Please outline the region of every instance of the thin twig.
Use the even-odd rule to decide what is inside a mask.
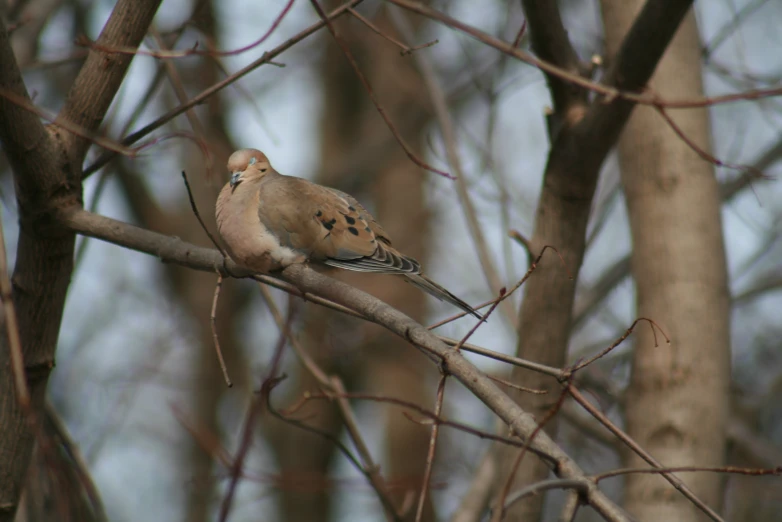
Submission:
[[[476,209],[471,197],[467,181],[457,149],[458,145],[453,121],[447,105],[446,95],[439,82],[432,66],[424,54],[418,53],[413,57],[429,95],[442,137],[448,163],[455,174],[456,180],[455,186],[461,208],[485,278],[492,293],[497,294],[503,286],[499,273],[492,259],[488,245],[478,220]],[[390,10],[391,18],[399,31],[408,40],[413,37],[413,32],[408,21],[399,9]],[[516,320],[516,310],[511,301],[504,301],[503,312],[509,324],[514,324]]]
[[[526,393],[530,393],[536,395],[541,395],[549,393],[547,390],[536,389],[523,386],[519,385],[498,377],[488,374],[487,375],[491,380],[500,384],[504,386],[512,388]]]
[[[432,424],[429,445],[423,479],[416,513],[415,522],[422,522],[427,492],[430,486],[432,471],[436,452],[437,440],[439,432],[439,423],[436,422]],[[434,415],[438,418],[441,416],[444,399],[445,386],[447,381],[448,374],[443,372],[440,377],[438,384]]]
[[[555,247],[546,244],[542,249],[537,258],[531,263],[529,268],[522,278],[507,292],[478,306],[474,309],[479,310],[485,307],[508,298],[523,285],[537,268],[538,264],[546,250],[551,249],[558,255],[563,266],[570,279],[572,279],[572,276],[566,265],[563,257]],[[430,330],[444,325],[455,320],[465,316],[469,312],[461,312],[432,325],[426,328]]]
[[[199,212],[185,171],[183,169],[182,174],[192,211],[200,224],[202,228],[218,251],[222,254],[224,258],[228,257],[226,253],[207,228]]]
[[[536,428],[530,436],[525,442],[524,446],[519,452],[515,461],[501,491],[500,495],[496,504],[495,510],[491,517],[492,522],[500,522],[505,514],[506,504],[506,499],[514,482],[515,476],[528,449],[535,437],[542,431],[544,426],[560,411],[568,394],[563,390],[558,399],[556,404],[550,409],[539,423]]]
[[[380,30],[379,28],[353,8],[348,9],[348,11],[352,16],[361,22],[374,32],[385,39],[397,46],[401,49],[400,54],[403,56],[408,55],[418,50],[432,46],[438,43],[438,40],[434,40],[418,46],[410,47],[399,41],[390,35]]]
[[[396,128],[380,103],[368,80],[361,70],[348,46],[336,31],[332,22],[326,15],[317,0],[310,0],[313,6],[318,15],[323,21],[346,57],[354,71],[365,88],[378,112],[386,123],[389,129],[410,160],[421,168],[448,178],[454,180],[453,176],[446,172],[435,168],[417,157]]]
[[[644,317],[640,317],[634,321],[630,327],[625,331],[626,332],[606,348],[594,356],[574,366],[570,369],[570,373],[573,373],[591,364],[606,355],[622,343],[634,330],[637,324],[641,321],[647,321],[651,327],[654,338],[654,347],[658,346],[655,326],[663,336],[668,344],[672,343],[669,338],[658,324],[654,320]]]
[[[316,32],[325,25],[324,21],[319,21],[298,33],[275,48],[265,53],[261,57],[232,75],[206,89],[192,98],[188,102],[170,110],[139,130],[125,137],[121,143],[127,145],[134,143],[182,113],[191,108],[202,103],[206,99],[250,73],[262,65],[271,63],[274,58]],[[84,170],[84,177],[87,177],[108,163],[117,153],[113,151],[108,151],[103,154]],[[333,19],[345,14],[348,8],[357,6],[364,0],[350,0],[329,14],[329,19]]]
[[[586,491],[589,487],[588,479],[553,479],[541,481],[530,485],[515,492],[510,496],[502,507],[503,511],[507,510],[515,503],[529,496],[536,495],[552,489],[571,489],[579,491]]]
[[[432,426],[430,437],[430,441],[423,481],[416,516],[416,522],[420,522],[422,519],[426,496],[430,484],[436,449],[437,439],[439,432],[439,423],[435,422]],[[453,348],[458,351],[482,324],[484,324],[500,303],[502,298],[505,293],[505,288],[501,288],[499,297],[487,312],[467,333]],[[444,401],[444,394],[445,386],[448,375],[447,368],[441,367],[441,375],[437,389],[437,396],[434,414],[438,419],[441,414]]]
[[[531,54],[491,35],[462,22],[444,13],[431,8],[421,3],[408,0],[385,0],[408,10],[415,12],[465,34],[485,44],[574,85],[587,89],[603,96],[606,104],[618,98],[643,105],[658,106],[674,109],[698,108],[739,101],[746,101],[778,96],[782,95],[782,87],[774,87],[769,89],[751,90],[739,93],[715,96],[662,101],[650,95],[621,90],[611,86],[592,81],[579,75],[537,58]]]
[[[389,494],[385,480],[380,472],[380,468],[375,462],[368,447],[359,430],[357,420],[348,400],[344,396],[346,392],[340,377],[327,375],[300,344],[297,337],[288,331],[287,334],[292,350],[302,364],[317,381],[327,390],[335,395],[337,407],[349,435],[361,458],[360,470],[375,490],[384,508],[388,520],[396,520],[400,518]],[[265,301],[274,320],[281,331],[286,328],[286,324],[266,285],[259,283],[259,288],[262,296]]]
[[[214,344],[219,362],[227,387],[232,388],[233,384],[228,374],[227,369],[220,346],[216,323],[216,315],[219,296],[222,285],[223,277],[218,271],[210,317],[210,323]]]
[[[8,273],[7,257],[2,221],[0,217],[0,297],[2,301],[5,319],[6,333],[8,340],[12,368],[16,390],[16,399],[22,411],[29,415],[31,413],[30,394],[26,379],[22,346],[17,315],[13,300],[12,287]]]
[[[288,327],[281,330],[279,339],[273,353],[272,359],[267,373],[262,382],[260,392],[249,408],[240,440],[239,448],[231,466],[231,475],[227,491],[220,508],[218,521],[226,522],[228,517],[242,471],[244,461],[251,446],[253,432],[263,408],[267,403],[271,390],[280,380],[277,375],[282,357],[282,353],[287,343],[287,337]],[[292,305],[287,318],[288,324],[292,319]]]
[[[202,51],[197,49],[198,44],[197,41],[193,48],[184,50],[174,50],[162,49],[159,51],[146,51],[131,47],[101,45],[91,40],[83,35],[76,40],[75,45],[98,50],[105,53],[111,53],[148,56],[160,59],[182,58],[192,56],[231,56],[238,55],[253,49],[264,43],[279,25],[292,7],[294,0],[289,0],[281,12],[275,19],[270,27],[264,35],[256,41],[234,50],[226,51],[220,51],[210,50]]]
[[[518,439],[498,435],[455,421],[448,420],[438,416],[432,411],[426,409],[416,403],[393,397],[359,393],[345,393],[338,396],[353,400],[361,400],[392,404],[412,410],[427,420],[416,419],[404,412],[405,417],[411,421],[421,425],[439,424],[448,427],[470,434],[479,438],[519,448],[523,448],[527,446],[525,442]],[[304,395],[294,408],[287,410],[287,414],[300,408],[307,402],[311,400],[332,400],[336,396],[326,393],[309,393]],[[528,448],[528,450],[547,462],[555,463],[554,459],[549,455],[535,448]]]
[[[701,158],[717,167],[723,167],[733,170],[737,170],[759,179],[771,179],[751,165],[743,165],[725,162],[708,152],[687,135],[670,116],[662,104],[653,106],[679,138],[694,152]]]
[[[588,412],[600,422],[616,436],[627,446],[640,457],[654,468],[663,469],[662,465],[640,445],[627,434],[613,423],[610,419],[588,401],[572,383],[566,383],[565,388],[570,395]],[[722,517],[696,496],[684,482],[675,475],[661,470],[660,475],[667,480],[670,484],[714,521],[723,522]]]
[[[476,332],[479,327],[487,321],[489,317],[496,309],[506,292],[506,289],[503,287],[499,289],[499,295],[488,311],[467,333],[453,348],[458,351],[475,332]]]
[[[28,99],[13,92],[7,89],[0,88],[0,97],[5,98],[14,104],[36,115],[54,126],[59,127],[73,134],[83,138],[109,151],[131,157],[135,157],[138,150],[137,148],[130,148],[122,144],[100,135],[88,129],[69,120],[63,119],[44,110],[31,103]]]
[[[767,469],[757,468],[748,468],[732,466],[713,467],[707,466],[683,466],[679,467],[651,468],[622,468],[609,471],[593,476],[593,479],[598,482],[604,479],[621,476],[629,474],[654,474],[669,473],[692,472],[706,472],[730,474],[737,474],[751,476],[767,476],[772,475],[777,476],[782,475],[782,466]]]

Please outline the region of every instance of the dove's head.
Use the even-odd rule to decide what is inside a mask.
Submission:
[[[240,183],[244,181],[255,181],[259,180],[269,172],[272,168],[268,159],[262,152],[256,149],[239,149],[230,156],[227,165],[231,177],[229,182],[231,187],[235,187]]]

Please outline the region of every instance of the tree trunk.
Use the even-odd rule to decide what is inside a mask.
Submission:
[[[729,405],[730,363],[729,294],[720,213],[720,198],[713,166],[699,157],[653,108],[637,107],[619,142],[619,158],[633,241],[632,270],[636,283],[638,316],[653,319],[672,340],[667,345],[658,334],[657,345],[649,327],[636,328],[632,374],[625,405],[628,434],[666,466],[722,466],[725,453],[725,426]],[[650,87],[663,98],[691,98],[703,96],[698,32],[694,15],[689,12],[652,79]],[[627,509],[641,520],[702,521],[702,513],[661,478],[650,474],[634,474],[627,476],[624,499]],[[619,44],[643,2],[639,0],[603,0],[603,15],[609,57]],[[710,150],[709,118],[706,108],[668,113],[684,134],[706,152]],[[699,498],[719,510],[723,478],[715,473],[687,474],[682,477]],[[628,451],[622,455],[627,467],[644,466],[640,458]]]

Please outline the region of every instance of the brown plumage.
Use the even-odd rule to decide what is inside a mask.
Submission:
[[[291,264],[310,261],[354,271],[404,275],[410,282],[437,298],[448,302],[477,317],[481,317],[472,307],[423,275],[418,261],[395,250],[388,234],[369,212],[353,197],[343,192],[315,184],[300,178],[282,175],[275,171],[264,154],[256,149],[241,149],[232,154],[227,164],[232,177],[221,191],[215,206],[218,230],[230,255],[236,262],[256,271],[264,273],[283,269]]]

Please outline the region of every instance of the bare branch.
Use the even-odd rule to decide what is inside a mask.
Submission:
[[[502,509],[505,510],[509,509],[515,502],[519,501],[528,496],[534,495],[538,495],[550,489],[574,489],[580,492],[589,489],[589,479],[551,479],[538,482],[517,491],[508,498]]]
[[[532,47],[535,52],[542,60],[558,66],[574,74],[579,74],[579,64],[578,57],[569,40],[567,32],[563,26],[558,3],[547,0],[521,0],[528,23],[532,42]],[[552,96],[555,113],[564,115],[571,104],[577,101],[586,102],[583,90],[576,90],[572,84],[552,74],[545,74]]]
[[[424,327],[395,309],[364,292],[318,273],[304,265],[296,264],[287,268],[280,274],[281,278],[297,287],[305,294],[319,295],[358,312],[371,321],[382,326],[416,346],[432,359],[437,361],[492,410],[520,437],[529,438],[536,432],[534,439],[529,442],[529,449],[549,456],[545,459],[560,478],[585,478],[584,471],[543,431],[536,433],[538,426],[534,418],[523,410],[488,378],[458,352],[449,347]],[[196,247],[176,238],[172,238],[87,212],[78,208],[71,208],[61,214],[63,223],[80,233],[105,240],[160,257],[163,261],[189,265],[197,263],[204,269],[220,270],[223,259],[216,250]],[[585,501],[609,521],[629,521],[629,516],[596,487],[592,485],[585,494]],[[246,276],[233,262],[228,262],[225,267],[230,271]]]
[[[41,411],[47,382],[53,363],[66,295],[73,268],[75,234],[53,217],[61,208],[81,205],[80,166],[90,141],[54,127],[47,132],[38,118],[26,109],[3,98],[0,102],[0,140],[14,170],[19,212],[20,230],[13,280],[13,298],[17,314],[23,356],[33,412]],[[90,55],[60,116],[79,127],[95,132],[124,76],[130,58],[115,59]],[[33,437],[27,423],[28,419],[16,400],[2,400],[0,404],[0,461],[4,469],[0,476],[0,522],[12,521],[18,505],[20,491],[33,448]],[[148,27],[141,27],[145,14],[151,19],[147,5],[133,0],[119,0],[102,36],[108,45],[114,41],[129,43],[137,36],[139,41]],[[26,103],[30,102],[3,25],[0,29],[0,88]],[[0,396],[7,398],[16,397],[6,343],[3,339],[0,364]]]
[[[58,120],[66,120],[93,132],[97,130],[122,82],[134,55],[114,53],[109,54],[93,48],[89,54],[76,79],[69,93]],[[101,45],[110,46],[137,47],[145,35],[162,0],[119,0],[96,42]],[[79,167],[91,142],[83,137],[68,134],[64,139],[69,156]]]
[[[167,112],[142,128],[123,139],[121,143],[126,146],[132,144],[191,108],[201,103],[208,98],[256,69],[262,65],[272,63],[273,59],[296,44],[313,34],[326,25],[324,21],[320,20],[306,29],[300,32],[270,51],[264,53],[261,57],[232,75],[206,89],[183,104]],[[115,157],[116,153],[109,151],[103,154],[92,164],[83,170],[85,178],[102,167]],[[354,7],[364,0],[350,0],[330,13],[327,19],[332,20],[346,13],[348,9]]]

